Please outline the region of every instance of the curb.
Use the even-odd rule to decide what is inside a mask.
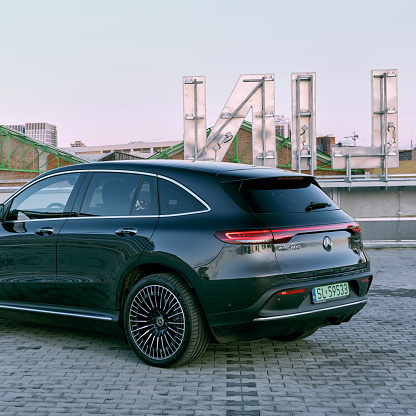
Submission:
[[[372,249],[393,248],[416,248],[416,241],[412,240],[413,241],[363,241],[364,247],[366,249]]]

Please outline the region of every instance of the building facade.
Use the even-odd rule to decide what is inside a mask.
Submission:
[[[57,130],[56,126],[48,123],[42,122],[36,123],[25,123],[25,134],[44,143],[57,147],[58,142],[57,137]]]
[[[119,144],[95,146],[86,146],[81,140],[77,140],[68,148],[62,148],[62,150],[85,159],[94,161],[100,159],[104,156],[114,152],[124,153],[143,158],[147,158],[156,153],[169,148],[181,142],[179,141],[166,141],[132,142],[125,144]]]
[[[291,120],[283,115],[275,115],[275,133],[280,136],[284,138],[290,138],[291,134]]]
[[[49,123],[41,122],[36,123],[26,123],[23,125],[6,125],[5,127],[12,129],[44,143],[52,146],[57,147],[58,142],[57,133],[57,126]]]

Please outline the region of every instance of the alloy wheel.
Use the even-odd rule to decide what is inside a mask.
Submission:
[[[164,286],[152,284],[154,285],[147,285],[137,292],[131,304],[129,312],[129,326],[132,339],[142,354],[153,360],[165,360],[170,358],[181,348],[185,335],[185,315],[183,309],[179,300],[173,292]]]

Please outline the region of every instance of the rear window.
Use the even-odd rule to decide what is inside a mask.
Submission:
[[[240,187],[240,193],[246,203],[254,213],[275,213],[304,212],[317,209],[322,210],[329,209],[333,210],[338,208],[334,203],[314,182],[313,178],[304,177],[300,178],[266,178],[243,181]]]

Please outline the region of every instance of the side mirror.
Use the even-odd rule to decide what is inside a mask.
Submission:
[[[3,222],[4,210],[4,205],[2,204],[0,204],[0,222]]]

